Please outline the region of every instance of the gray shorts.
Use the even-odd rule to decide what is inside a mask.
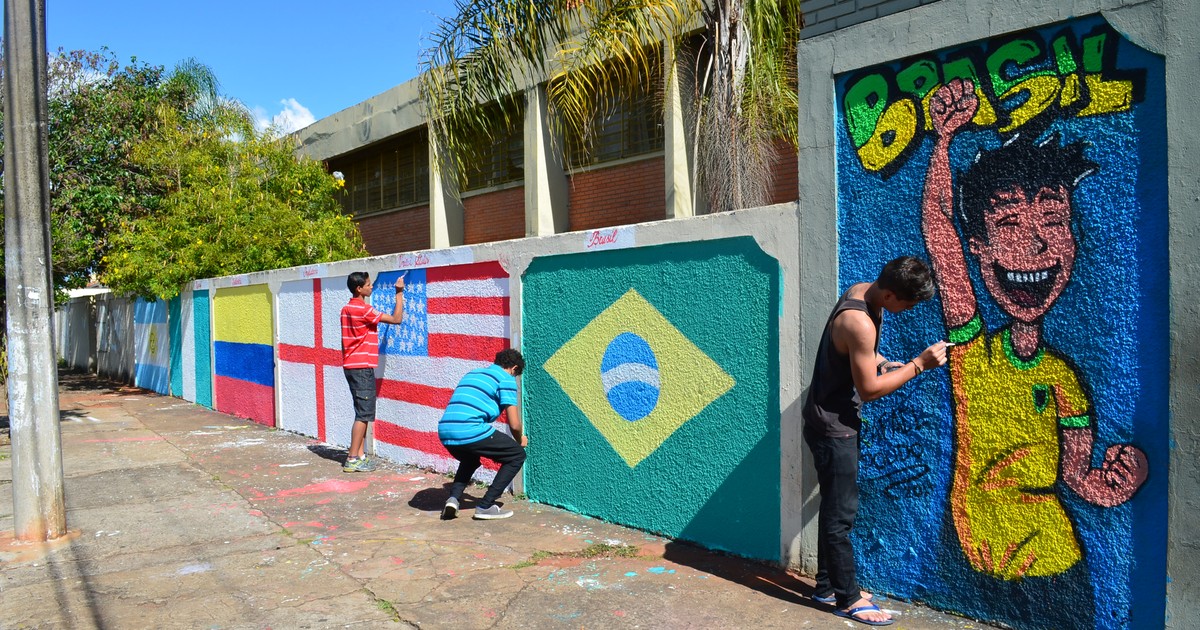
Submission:
[[[354,402],[355,420],[362,422],[371,422],[375,419],[376,411],[376,398],[377,394],[375,372],[374,368],[355,368],[353,369],[344,369],[345,376]]]

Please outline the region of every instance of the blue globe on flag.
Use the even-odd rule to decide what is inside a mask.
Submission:
[[[657,360],[649,344],[641,336],[626,332],[618,335],[608,344],[601,362],[601,379],[610,405],[624,419],[631,422],[639,420],[650,414],[658,403],[661,388]]]

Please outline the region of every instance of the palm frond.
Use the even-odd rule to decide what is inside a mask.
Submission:
[[[429,38],[432,45],[423,57],[419,89],[427,110],[431,140],[436,145],[434,168],[450,167],[460,173],[480,155],[481,149],[494,145],[523,122],[523,89],[545,82],[556,136],[587,139],[597,115],[617,101],[643,99],[647,93],[661,93],[664,74],[671,78],[681,45],[703,15],[707,44],[689,66],[698,70],[690,82],[700,90],[692,99],[698,151],[726,153],[701,160],[707,173],[700,176],[706,187],[721,187],[723,179],[739,182],[758,179],[759,168],[739,165],[765,161],[765,147],[781,138],[795,144],[798,130],[795,53],[800,27],[800,0],[457,0],[455,17],[443,20]],[[747,199],[740,189],[752,183],[737,183],[737,193],[709,195],[715,210],[736,207]],[[733,173],[731,178],[716,175],[717,171]]]

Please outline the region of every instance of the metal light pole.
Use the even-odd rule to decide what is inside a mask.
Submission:
[[[43,542],[66,534],[56,357],[52,330],[53,286],[51,281],[50,216],[47,122],[47,65],[44,0],[4,0],[4,132],[5,258],[9,376],[8,393],[13,465],[14,528],[17,539]]]

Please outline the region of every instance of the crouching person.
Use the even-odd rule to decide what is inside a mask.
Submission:
[[[482,456],[497,462],[501,466],[486,493],[476,506],[473,518],[483,520],[508,518],[514,514],[495,503],[507,486],[512,482],[525,460],[527,442],[518,410],[516,377],[522,374],[525,362],[518,350],[508,349],[498,352],[492,365],[473,370],[465,375],[456,387],[438,426],[439,439],[451,455],[460,462],[442,514],[443,520],[457,517],[463,492],[480,466]],[[492,423],[506,416],[513,438],[496,430]]]

